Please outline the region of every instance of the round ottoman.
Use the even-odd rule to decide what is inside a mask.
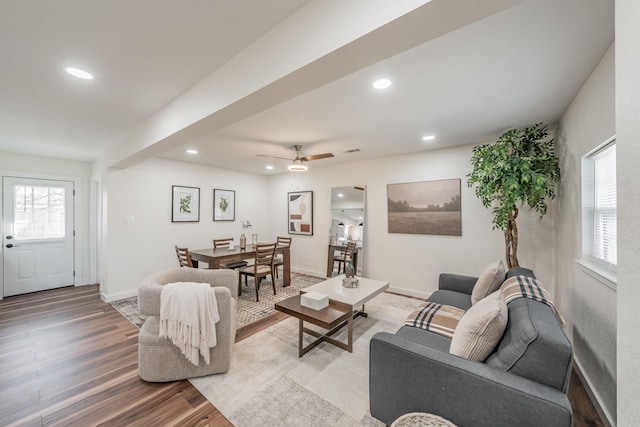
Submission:
[[[453,423],[439,416],[432,414],[415,412],[413,413],[408,413],[401,416],[392,423],[391,427],[457,427]]]

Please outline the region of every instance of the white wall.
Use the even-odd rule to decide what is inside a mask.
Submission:
[[[502,233],[492,229],[490,211],[484,208],[471,189],[467,187],[465,175],[471,171],[470,159],[472,146],[459,147],[320,168],[312,164],[310,170],[300,175],[298,189],[291,187],[292,180],[289,175],[274,176],[269,179],[269,194],[272,201],[270,225],[275,234],[286,233],[287,215],[286,195],[287,191],[314,190],[314,236],[293,236],[292,249],[292,265],[295,269],[318,275],[326,275],[327,249],[329,237],[331,187],[366,185],[365,244],[364,276],[389,281],[393,290],[410,295],[425,296],[437,289],[438,275],[442,272],[452,272],[478,276],[490,262],[504,258],[504,242]],[[387,184],[462,178],[462,237],[392,234],[387,233]],[[521,240],[519,255],[522,265],[534,269],[538,277],[553,291],[553,226],[552,213],[539,222],[537,216],[522,212],[518,220]]]
[[[618,339],[618,425],[623,426],[637,425],[640,418],[640,371],[638,367],[640,351],[640,317],[637,312],[640,304],[640,223],[637,216],[640,211],[639,179],[640,170],[640,75],[640,4],[637,0],[616,0],[616,109],[618,196]]]
[[[585,268],[574,262],[582,257],[581,157],[611,137],[615,135],[615,49],[612,45],[584,85],[562,118],[558,127],[557,146],[562,171],[556,215],[557,289],[556,302],[563,313],[568,313],[566,331],[572,338],[576,363],[610,421],[616,422],[616,291],[586,272]]]
[[[91,283],[89,274],[90,270],[89,235],[89,211],[91,164],[87,162],[64,160],[0,152],[0,176],[11,176],[71,180],[75,182],[74,186],[76,191],[74,216],[76,236],[74,247],[76,276],[75,285],[83,285]],[[2,266],[0,262],[0,283],[2,280]],[[2,189],[0,185],[0,200],[2,200]]]
[[[103,178],[103,186],[106,196],[106,217],[104,235],[101,293],[104,300],[108,301],[134,295],[138,285],[148,275],[161,270],[178,266],[174,245],[188,247],[194,249],[211,247],[213,238],[234,237],[238,243],[241,231],[241,220],[250,220],[253,225],[252,233],[265,234],[269,227],[268,218],[269,202],[266,177],[238,172],[161,159],[153,159],[127,169],[107,172]],[[172,223],[171,214],[172,185],[200,187],[200,221],[196,223]],[[236,191],[235,222],[213,222],[213,188]],[[125,223],[125,217],[134,217],[134,224]]]

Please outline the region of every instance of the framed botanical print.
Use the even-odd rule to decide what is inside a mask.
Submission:
[[[231,190],[214,189],[213,200],[213,210],[214,214],[213,221],[235,221],[235,191]]]
[[[177,186],[173,184],[172,189],[172,222],[199,222],[200,198],[200,189],[196,187]]]
[[[302,191],[298,192],[288,192],[288,233],[290,234],[313,235],[313,191]]]

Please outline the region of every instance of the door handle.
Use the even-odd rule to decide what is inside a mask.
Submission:
[[[8,248],[12,248],[14,245],[10,243],[5,246]]]

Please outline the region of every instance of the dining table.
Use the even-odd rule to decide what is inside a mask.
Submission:
[[[256,251],[254,245],[248,245],[244,250],[237,246],[232,249],[228,248],[209,248],[190,250],[190,255],[193,260],[207,263],[209,269],[219,269],[221,264],[233,261],[237,261],[254,259]],[[282,254],[283,260],[283,286],[286,287],[290,285],[291,281],[290,254],[290,247],[276,247],[276,254]]]

